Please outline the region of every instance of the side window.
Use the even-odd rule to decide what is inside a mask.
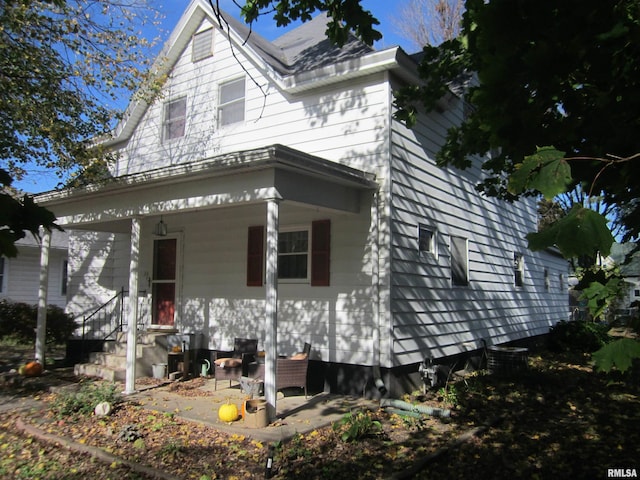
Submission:
[[[545,291],[549,291],[550,289],[550,278],[548,269],[545,269],[544,272],[544,287]]]
[[[430,253],[437,256],[437,231],[425,225],[421,224],[418,227],[418,248],[419,252],[425,252]]]
[[[513,262],[514,260],[514,285],[520,287],[524,286],[524,259],[523,255],[518,253],[514,253]]]
[[[197,33],[193,36],[192,47],[192,61],[197,62],[206,58],[213,56],[213,47],[214,31],[212,27],[208,29]]]
[[[167,141],[185,136],[186,118],[186,97],[174,100],[165,103],[163,110],[163,141]]]
[[[0,293],[4,292],[5,290],[5,285],[4,287],[6,277],[5,266],[6,265],[5,258],[0,256]]]
[[[67,293],[68,275],[68,261],[69,260],[65,259],[62,261],[61,282],[61,295],[66,295]]]
[[[451,272],[452,284],[455,286],[466,286],[469,284],[468,269],[468,242],[466,238],[461,237],[451,236]]]
[[[218,122],[219,127],[241,122],[245,120],[245,79],[243,78],[228,82],[220,85],[219,93]]]

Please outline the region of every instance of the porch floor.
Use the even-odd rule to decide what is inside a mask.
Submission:
[[[298,433],[306,433],[325,426],[339,420],[347,413],[355,408],[362,407],[374,410],[379,407],[379,402],[353,397],[326,393],[310,394],[306,399],[301,390],[285,395],[279,391],[276,402],[277,416],[276,421],[264,428],[249,428],[242,419],[229,424],[218,419],[218,407],[228,402],[235,403],[240,412],[242,402],[248,397],[242,391],[238,383],[234,382],[231,387],[220,386],[215,390],[213,379],[206,379],[204,384],[190,391],[186,390],[178,391],[181,382],[163,383],[152,385],[145,382],[136,382],[137,392],[125,398],[138,402],[145,408],[165,412],[171,412],[187,420],[200,422],[211,425],[224,432],[244,435],[265,442],[285,441]]]

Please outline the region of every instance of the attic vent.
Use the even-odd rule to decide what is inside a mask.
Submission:
[[[518,371],[524,370],[528,368],[528,348],[512,347],[490,346],[488,349],[488,354],[487,367],[490,374],[507,374]]]
[[[197,33],[193,36],[192,49],[192,61],[196,62],[212,56],[213,54],[213,27]]]

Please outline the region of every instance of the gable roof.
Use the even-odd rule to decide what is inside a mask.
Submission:
[[[343,47],[334,46],[326,37],[327,14],[321,14],[270,42],[243,23],[222,11],[218,20],[207,0],[192,0],[175,27],[153,67],[158,74],[167,73],[174,67],[200,25],[207,18],[224,31],[235,49],[242,52],[248,60],[261,67],[277,87],[292,94],[319,87],[382,71],[394,70],[401,76],[412,82],[418,82],[415,61],[399,47],[376,51],[351,35]],[[128,139],[149,106],[143,99],[134,99],[124,113],[122,119],[113,131],[109,139],[101,139],[104,146],[114,145]],[[219,27],[219,20],[223,23],[223,27]]]

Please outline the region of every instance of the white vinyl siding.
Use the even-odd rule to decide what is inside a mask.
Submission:
[[[391,281],[390,304],[392,319],[393,355],[398,366],[422,361],[427,356],[438,357],[457,354],[482,347],[482,342],[497,344],[529,336],[547,333],[551,325],[567,317],[568,307],[566,285],[545,292],[542,280],[526,289],[514,288],[514,252],[526,251],[526,234],[537,229],[537,214],[535,201],[530,199],[509,203],[481,196],[474,187],[483,178],[479,160],[466,170],[438,167],[434,160],[449,127],[460,119],[453,109],[420,117],[417,125],[411,131],[398,122],[392,123],[391,192]],[[526,280],[543,277],[545,267],[554,278],[567,272],[567,263],[561,257],[545,252],[527,253]],[[451,237],[468,238],[468,286],[452,288],[451,276],[452,254]],[[438,225],[437,247],[438,256],[420,254],[415,247],[415,224]]]

